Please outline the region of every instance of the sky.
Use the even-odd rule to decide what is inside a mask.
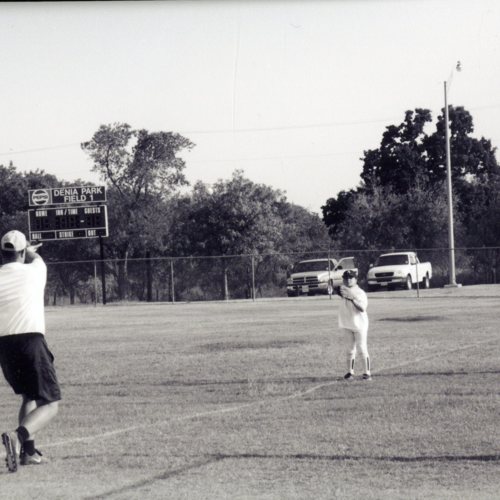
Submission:
[[[435,122],[444,105],[444,82],[448,81],[448,103],[466,108],[473,115],[476,137],[485,137],[500,147],[500,3],[496,0],[438,0],[178,1],[0,3],[0,164],[7,165],[12,161],[20,172],[41,169],[69,182],[81,180],[102,184],[81,147],[103,124],[128,123],[135,129],[178,132],[197,145],[181,154],[186,162],[185,174],[191,184],[199,180],[209,184],[230,178],[235,169],[243,170],[246,177],[284,192],[289,201],[321,215],[321,206],[338,192],[356,187],[360,181],[363,151],[378,147],[386,126],[402,122],[406,109],[430,108]],[[453,70],[460,60],[462,72]]]

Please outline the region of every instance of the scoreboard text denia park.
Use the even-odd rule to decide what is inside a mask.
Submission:
[[[29,221],[29,237],[31,241],[62,240],[84,238],[108,237],[107,206],[101,203],[106,201],[105,186],[96,187],[85,187],[53,188],[29,190],[29,204],[38,208],[28,209]],[[48,205],[60,205],[55,207]]]

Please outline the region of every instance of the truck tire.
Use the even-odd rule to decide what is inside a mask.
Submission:
[[[369,292],[373,292],[379,289],[378,285],[368,285],[368,290]]]
[[[430,281],[428,273],[427,273],[423,279],[422,284],[422,288],[427,289],[431,288],[430,287]]]
[[[412,280],[411,275],[408,275],[404,284],[404,289],[407,290],[411,290],[412,288]]]

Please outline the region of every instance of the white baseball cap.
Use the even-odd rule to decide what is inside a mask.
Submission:
[[[15,230],[11,230],[4,235],[1,240],[1,250],[6,251],[14,251],[19,252],[27,248],[27,241],[25,236],[22,232]]]

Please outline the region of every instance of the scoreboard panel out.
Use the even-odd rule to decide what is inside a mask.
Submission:
[[[95,205],[93,206],[73,206],[53,208],[51,207],[32,209],[29,210],[29,237],[31,241],[63,240],[85,238],[108,237],[107,210],[106,205]]]

